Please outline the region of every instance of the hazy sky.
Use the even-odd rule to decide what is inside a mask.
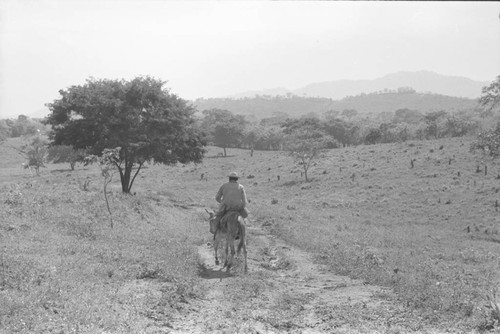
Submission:
[[[130,79],[140,75],[149,75],[167,81],[172,92],[185,99],[225,96],[244,91],[281,87],[295,89],[311,83],[344,79],[374,79],[393,72],[427,70],[447,75],[462,76],[477,80],[492,81],[500,72],[500,2],[420,2],[296,1],[288,2],[248,1],[148,1],[140,0],[90,1],[0,0],[0,118],[11,118],[21,114],[30,115],[44,108],[45,104],[59,98],[58,90],[84,83],[86,78]]]

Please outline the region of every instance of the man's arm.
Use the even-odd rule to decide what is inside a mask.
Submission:
[[[241,197],[242,195],[243,208],[245,208],[247,203],[247,199],[245,190],[243,186],[241,186],[241,194],[242,192]]]
[[[222,185],[217,193],[215,198],[218,203],[221,203],[222,201],[223,191],[223,187]]]

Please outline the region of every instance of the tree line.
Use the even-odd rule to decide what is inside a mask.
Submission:
[[[449,112],[455,112],[472,109],[477,105],[477,99],[456,97],[427,93],[420,93],[409,87],[401,87],[396,90],[388,90],[370,93],[363,93],[353,96],[348,96],[340,100],[334,100],[329,98],[319,97],[299,96],[291,94],[274,96],[264,95],[258,95],[253,97],[237,98],[201,98],[193,101],[194,106],[199,110],[222,109],[229,110],[236,114],[245,115],[249,121],[265,118],[276,113],[286,113],[292,117],[301,117],[304,113],[320,115],[329,110],[346,110],[353,109],[362,114],[371,114],[375,115],[386,112],[406,108],[426,113],[434,111],[445,110]]]
[[[202,116],[198,120],[198,126],[206,132],[206,140],[216,146],[223,148],[225,155],[227,148],[251,148],[259,150],[284,150],[291,130],[298,131],[305,129],[312,129],[323,136],[327,148],[337,148],[355,145],[400,142],[415,140],[434,139],[448,137],[459,137],[476,134],[481,128],[486,119],[475,110],[451,113],[444,110],[423,114],[416,110],[400,109],[392,113],[388,112],[372,117],[360,116],[356,110],[349,109],[341,111],[328,110],[321,115],[306,115],[300,118],[293,118],[284,113],[278,113],[258,121],[248,121],[244,115],[235,115],[231,111],[222,109],[211,109],[202,111]]]
[[[39,132],[46,133],[50,130],[50,127],[42,123],[43,119],[32,119],[24,115],[20,115],[15,119],[0,119],[0,142],[8,138],[13,138],[25,136],[30,136],[35,135]]]
[[[227,148],[243,148],[262,150],[287,150],[303,168],[306,180],[308,168],[321,150],[357,145],[478,135],[477,139],[472,148],[494,155],[499,145],[500,127],[483,130],[484,124],[493,124],[498,121],[497,110],[500,105],[500,75],[490,86],[484,87],[478,108],[453,112],[443,110],[424,113],[408,109],[399,109],[394,112],[386,112],[373,116],[362,116],[355,109],[327,110],[321,114],[310,113],[296,119],[283,112],[277,112],[268,117],[258,120],[251,120],[225,109],[204,109],[201,114],[187,101],[170,92],[163,81],[147,76],[130,80],[88,79],[84,85],[75,85],[60,91],[60,97],[47,105],[51,113],[43,120],[32,120],[22,115],[16,120],[0,120],[0,138],[23,136],[31,136],[31,141],[19,150],[38,170],[46,161],[59,162],[69,162],[73,169],[76,162],[83,162],[89,156],[99,157],[110,150],[114,150],[116,157],[110,163],[112,168],[119,173],[123,193],[129,193],[137,175],[145,163],[157,163],[169,165],[178,163],[201,162],[206,151],[204,147],[209,144],[221,147],[227,156]],[[399,93],[413,94],[412,90]],[[87,159],[97,163],[100,159]]]

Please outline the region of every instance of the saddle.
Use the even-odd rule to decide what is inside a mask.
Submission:
[[[229,219],[235,219],[237,220],[239,215],[241,215],[239,210],[229,210],[225,212],[222,217],[219,221],[217,227],[217,229],[227,229],[227,226]],[[240,239],[239,238],[239,235],[237,235],[235,239],[236,240]]]
[[[224,223],[222,224],[227,224],[228,220],[233,217],[236,216],[236,220],[240,213],[240,212],[236,210],[229,210],[225,212],[220,220],[219,224]]]

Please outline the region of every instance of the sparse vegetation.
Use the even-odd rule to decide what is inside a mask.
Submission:
[[[197,255],[192,246],[200,242],[196,235],[200,235],[199,225],[192,218],[176,211],[172,212],[168,206],[159,206],[144,196],[125,196],[115,191],[116,200],[110,203],[120,224],[119,228],[110,229],[102,222],[107,220],[107,213],[101,204],[102,198],[98,188],[87,192],[80,191],[78,181],[94,170],[77,170],[68,177],[63,173],[52,170],[42,173],[41,178],[18,177],[9,184],[2,182],[0,196],[0,208],[2,219],[0,223],[0,332],[38,333],[59,332],[100,333],[104,331],[112,333],[135,333],[168,322],[175,311],[183,307],[185,298],[203,294],[195,289]],[[172,223],[181,220],[182,225]]]
[[[99,177],[99,169],[93,166],[78,167],[70,174],[49,163],[39,177],[33,178],[18,168],[14,173],[3,160],[1,170],[10,173],[8,178],[2,178],[1,213],[5,219],[0,222],[0,294],[5,302],[0,305],[0,324],[9,331],[33,332],[55,330],[88,332],[133,333],[149,328],[169,328],[181,323],[174,314],[186,315],[193,306],[213,307],[211,322],[204,322],[205,330],[250,333],[255,326],[279,333],[315,328],[320,331],[342,330],[347,333],[374,332],[470,332],[497,329],[496,295],[492,292],[497,285],[499,238],[495,207],[497,165],[491,164],[487,175],[476,172],[476,157],[467,150],[473,139],[465,138],[352,147],[325,151],[312,173],[312,182],[305,183],[285,153],[257,151],[251,158],[246,151],[236,149],[226,159],[209,159],[198,165],[176,165],[166,169],[148,164],[135,196],[122,195],[119,180],[109,184],[110,206],[117,224],[113,230],[106,223],[108,214],[102,202],[102,188],[91,183],[81,190],[83,180]],[[287,276],[296,266],[295,259],[279,247],[258,244],[257,235],[249,234],[249,250],[263,249],[246,275],[238,274],[219,283],[224,294],[214,298],[218,305],[205,305],[207,292],[198,271],[199,262],[196,247],[209,241],[211,236],[202,211],[213,204],[213,193],[230,170],[237,170],[243,175],[253,175],[256,182],[246,184],[252,226],[260,226],[293,247],[298,247],[315,255],[316,261],[324,266],[324,275],[343,274],[366,283],[386,287],[391,293],[378,293],[374,305],[348,299],[354,292],[342,281],[329,288],[333,295],[347,292],[345,301],[333,307],[321,303],[317,294],[288,290],[315,283]],[[18,155],[2,152],[15,167]],[[201,182],[199,173],[210,170],[210,178]],[[221,149],[211,148],[207,156],[215,155]],[[314,325],[308,322],[311,316],[319,322]],[[409,168],[413,158],[420,162]]]

